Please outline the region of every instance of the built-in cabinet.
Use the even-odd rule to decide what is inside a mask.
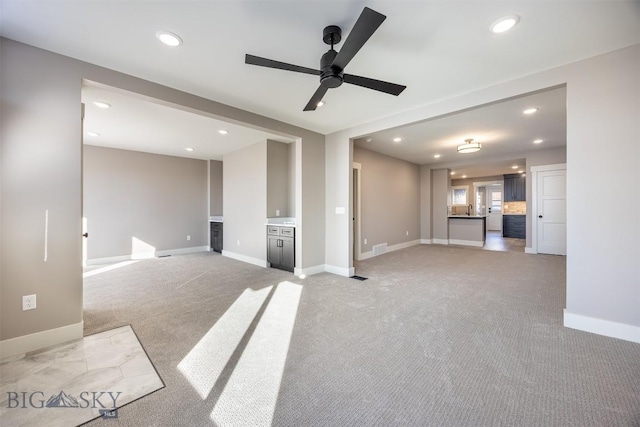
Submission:
[[[223,223],[219,222],[210,222],[210,238],[211,250],[216,252],[221,253],[223,248]]]
[[[526,177],[519,174],[508,174],[504,176],[504,202],[521,201],[526,201]]]
[[[269,225],[267,228],[267,261],[272,267],[292,272],[294,271],[295,261],[295,228],[283,226],[273,226]]]
[[[526,215],[503,215],[503,237],[515,238],[519,238],[523,239],[526,238]]]

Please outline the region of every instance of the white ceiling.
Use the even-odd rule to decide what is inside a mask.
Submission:
[[[87,84],[82,87],[82,100],[85,104],[84,137],[84,144],[192,158],[220,160],[226,154],[267,139],[290,143],[292,139],[199,115],[137,97],[133,94]],[[94,101],[106,102],[112,106],[108,109],[98,108]],[[226,130],[229,134],[221,135],[218,130]],[[93,137],[92,132],[100,135]],[[194,151],[186,151],[190,147]]]
[[[2,0],[0,28],[2,36],[96,64],[326,134],[519,77],[640,42],[640,3],[636,1],[339,1],[214,1]],[[406,85],[407,89],[397,97],[346,84],[327,93],[325,106],[314,112],[301,111],[319,84],[316,76],[244,65],[244,54],[248,53],[317,69],[321,55],[328,49],[321,39],[323,27],[332,24],[340,25],[346,37],[365,5],[386,15],[387,19],[345,70],[349,73]],[[518,13],[521,22],[511,31],[500,35],[491,34],[489,27],[498,17]],[[155,34],[160,29],[172,31],[182,36],[184,44],[178,48],[169,48],[156,41]]]

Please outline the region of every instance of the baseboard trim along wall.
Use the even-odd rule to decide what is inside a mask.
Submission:
[[[353,267],[347,268],[334,266],[332,265],[325,265],[324,268],[325,271],[334,274],[346,277],[350,277],[354,275],[355,273],[355,268]]]
[[[313,275],[325,272],[325,265],[318,265],[316,266],[304,268],[294,268],[294,274],[297,276],[303,275],[303,274],[307,276]]]
[[[252,257],[223,250],[222,253],[223,256],[254,265],[265,268],[267,268],[269,265],[267,261]]]
[[[131,260],[148,259],[161,256],[174,255],[179,255],[199,252],[210,251],[210,246],[199,246],[197,247],[193,247],[173,249],[160,251],[156,251],[141,253],[109,257],[87,259],[86,265],[96,265],[116,263]]]
[[[449,244],[449,240],[447,239],[439,239],[433,238],[432,241],[433,244],[438,244],[447,245]]]
[[[422,244],[433,244],[432,239],[421,239],[420,242]]]
[[[368,251],[361,254],[359,260],[364,260],[390,252],[406,248],[420,244],[422,240],[415,240],[401,243],[389,246],[388,245],[385,252],[380,254],[376,254],[372,251]]]
[[[485,242],[481,241],[473,241],[465,240],[453,239],[449,239],[449,244],[454,245],[462,245],[466,246],[483,247]]]
[[[568,312],[564,309],[564,326],[570,328],[579,330],[638,343],[640,343],[640,327],[601,319],[580,315]]]
[[[528,247],[525,247],[525,254],[537,254],[537,251],[532,248]]]
[[[39,332],[31,334],[0,341],[0,358],[4,359],[8,357],[23,354],[32,351],[78,339],[83,338],[83,322]]]

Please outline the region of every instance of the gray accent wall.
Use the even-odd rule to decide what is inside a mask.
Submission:
[[[267,186],[267,208],[265,214],[266,217],[289,217],[289,206],[290,198],[289,194],[290,188],[289,182],[290,174],[289,148],[287,144],[277,141],[267,140],[267,178],[266,182]],[[279,214],[275,213],[279,210]]]
[[[224,221],[223,246],[225,251],[238,255],[266,262],[266,238],[265,215],[267,207],[267,142],[263,141],[228,154],[223,157],[224,166],[223,175]]]
[[[223,161],[209,160],[209,183],[210,199],[209,201],[210,205],[209,210],[210,216],[223,216]]]
[[[160,251],[206,246],[208,242],[207,231],[207,161],[117,149],[84,145],[84,167],[83,214],[86,219],[89,236],[87,243],[87,259],[134,255],[146,245]]]
[[[394,158],[354,146],[353,155],[353,161],[361,164],[361,252],[370,252],[374,245],[385,243],[390,246],[420,239],[420,166],[406,161]],[[368,242],[364,243],[365,237]]]
[[[450,192],[451,182],[449,169],[438,169],[431,171],[431,193],[432,197],[431,202],[432,234],[432,239],[443,240],[448,240],[448,207],[450,203]]]

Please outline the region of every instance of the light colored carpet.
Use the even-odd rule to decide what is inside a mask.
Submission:
[[[210,252],[143,261],[85,279],[85,326],[87,334],[131,323],[167,387],[120,410],[118,424],[126,426],[255,425],[255,412],[265,410],[265,395],[276,393],[275,407],[266,409],[276,426],[640,426],[640,345],[564,328],[561,317],[565,303],[565,258],[431,245],[420,245],[357,263],[357,273],[369,279],[360,281],[324,273],[301,280],[286,272],[247,265]],[[238,344],[214,378],[210,393],[201,394],[177,367],[207,334],[219,334],[231,313],[247,313],[237,310],[247,288],[268,293],[243,336],[234,331]],[[284,370],[258,384],[249,377],[238,381],[239,372],[273,371],[278,365],[278,354],[260,359],[278,346],[286,351]],[[293,321],[286,320],[290,309],[277,294],[284,280],[302,286]],[[229,403],[228,395],[257,405],[245,404],[246,419],[235,405],[233,418],[216,417]],[[269,334],[284,324],[291,327],[282,334]],[[91,425],[113,425],[107,420],[97,420]],[[213,345],[212,360],[219,356],[218,345]]]

